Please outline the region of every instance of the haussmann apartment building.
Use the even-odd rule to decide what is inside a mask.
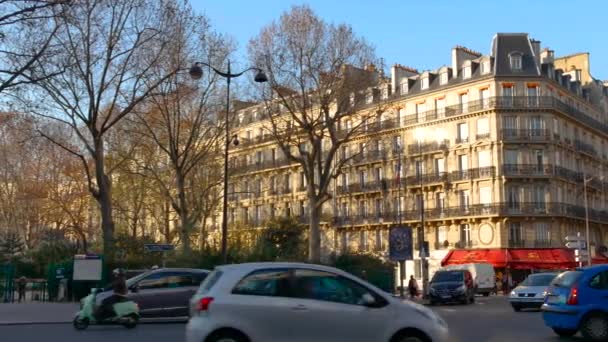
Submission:
[[[397,64],[392,67],[390,78],[381,76],[375,88],[352,96],[354,105],[366,110],[381,101],[388,104],[386,110],[366,125],[365,131],[341,149],[338,158],[353,156],[332,188],[333,196],[324,209],[322,243],[325,257],[332,253],[371,253],[388,257],[388,229],[400,221],[414,228],[414,241],[423,220],[424,240],[429,243],[428,264],[431,273],[443,263],[491,262],[498,268],[507,266],[513,269],[540,269],[573,262],[564,248],[564,236],[585,232],[584,184],[587,185],[588,214],[594,255],[608,240],[608,205],[605,191],[608,187],[608,94],[608,83],[596,80],[590,75],[589,54],[583,53],[560,57],[524,33],[498,33],[492,38],[490,54],[485,55],[457,45],[451,52],[451,63],[435,70],[422,72]],[[275,144],[263,119],[261,104],[239,109],[235,131],[242,143],[230,150],[229,227],[238,223],[256,229],[273,216],[296,216],[307,222],[307,208],[304,177],[297,166],[287,160]],[[422,278],[422,268],[416,243],[413,261],[406,263],[406,274]]]

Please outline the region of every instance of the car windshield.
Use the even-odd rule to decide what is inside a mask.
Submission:
[[[572,287],[581,276],[584,273],[580,271],[569,271],[562,273],[555,278],[551,283],[552,286],[560,287],[564,287],[568,288]]]
[[[443,271],[435,273],[435,274],[432,281],[435,282],[459,282],[463,280],[464,273],[461,271]]]
[[[531,275],[527,277],[525,281],[520,284],[523,286],[549,286],[551,282],[556,276],[556,274],[538,274],[534,275]]]

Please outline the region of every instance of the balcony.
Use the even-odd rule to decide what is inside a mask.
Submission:
[[[554,173],[553,165],[549,164],[540,165],[536,164],[503,164],[503,174],[506,176],[522,176],[526,177],[531,176],[552,176]]]
[[[351,164],[355,164],[371,162],[376,162],[386,160],[388,155],[387,151],[381,150],[367,150],[367,151],[359,153],[353,156],[349,162]]]
[[[292,194],[292,188],[290,187],[283,187],[278,190],[278,194]]]
[[[446,243],[448,241],[436,241],[434,244],[435,251],[436,250],[448,249],[453,244],[447,243],[447,246]]]
[[[286,159],[275,159],[277,160],[272,160],[255,162],[247,164],[247,163],[242,161],[234,162],[230,163],[230,168],[233,174],[241,174],[245,173],[252,172],[281,167],[288,166],[292,164],[292,162]]]
[[[435,141],[426,143],[414,144],[408,144],[408,154],[412,155],[416,154],[436,152],[439,151],[446,151],[449,147],[449,140],[444,140],[439,142]]]
[[[573,181],[578,183],[582,183],[583,181],[583,174],[584,173],[575,171],[559,166],[555,165],[554,171],[555,175],[559,177],[569,181]]]
[[[524,240],[520,239],[509,239],[508,242],[508,247],[513,248],[524,248],[526,247],[526,243]]]
[[[535,240],[534,243],[534,247],[537,248],[550,248],[555,246],[555,244],[550,240],[546,239],[544,240]]]
[[[404,184],[413,187],[420,186],[420,184],[427,184],[447,182],[448,178],[448,173],[444,172],[439,173],[432,173],[419,175],[409,176],[404,179]]]
[[[575,149],[580,152],[586,153],[595,157],[599,156],[595,148],[590,144],[588,144],[580,140],[575,139],[574,142]]]
[[[549,130],[545,129],[501,129],[501,139],[505,141],[531,142],[545,142],[551,140],[551,136]]]
[[[451,172],[449,176],[449,181],[453,182],[456,181],[468,180],[473,179],[495,177],[495,166],[490,167],[486,167],[455,171]]]
[[[487,132],[489,133],[476,134],[476,140],[481,140],[490,139],[491,135],[491,133]]]
[[[339,185],[336,190],[338,194],[357,193],[361,192],[365,192],[384,191],[388,189],[388,180],[381,180],[379,181],[374,181],[363,183],[358,182],[354,183],[351,183],[347,185]]]
[[[455,143],[458,144],[464,144],[469,143],[469,137],[458,137],[455,139]]]

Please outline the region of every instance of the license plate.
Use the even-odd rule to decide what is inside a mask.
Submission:
[[[562,303],[561,298],[560,296],[548,296],[547,299],[547,304],[560,304]]]
[[[448,299],[452,297],[448,295],[444,295],[440,297],[443,299]]]

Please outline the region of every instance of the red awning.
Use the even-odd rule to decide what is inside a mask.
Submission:
[[[496,268],[503,268],[508,267],[514,269],[565,269],[577,267],[574,261],[574,255],[571,250],[559,248],[553,249],[484,249],[462,250],[453,250],[448,253],[441,263],[442,266],[458,264],[473,263],[490,263]]]
[[[506,249],[476,249],[472,250],[450,250],[442,261],[441,265],[443,266],[460,264],[475,263],[489,263],[498,268],[502,268],[506,267],[508,255]]]
[[[598,264],[608,264],[608,258],[602,255],[596,255],[596,256],[592,258],[592,263],[593,265]]]

